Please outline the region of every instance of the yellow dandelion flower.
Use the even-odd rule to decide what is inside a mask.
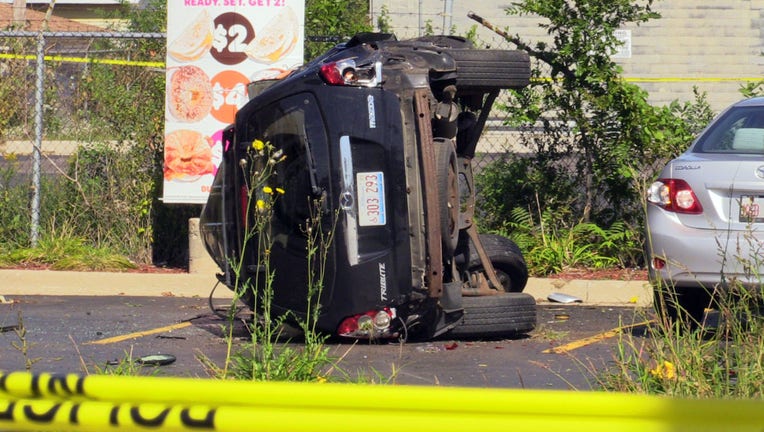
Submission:
[[[278,188],[275,189],[277,193],[281,195],[285,194],[285,190],[281,188],[276,187]]]
[[[265,210],[266,208],[266,204],[264,200],[260,199],[259,198],[256,202],[257,209],[261,211]]]
[[[672,379],[676,378],[676,368],[674,364],[668,361],[664,361],[658,364],[654,369],[650,370],[650,374],[658,378]]]
[[[319,383],[325,383],[327,382],[327,378],[320,376],[318,376],[316,380]]]
[[[267,194],[271,195],[273,194],[273,190],[272,188],[268,186],[264,186],[263,188],[263,192]]]
[[[264,142],[258,139],[257,139],[253,141],[252,146],[255,150],[259,151],[263,149],[265,145]]]

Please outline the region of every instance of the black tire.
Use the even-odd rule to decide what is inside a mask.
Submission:
[[[529,56],[526,52],[518,50],[490,50],[468,49],[452,49],[446,51],[456,60],[457,72],[457,79],[456,83],[458,91],[504,89],[518,89],[526,87],[530,81],[530,61]]]
[[[460,202],[458,178],[458,162],[455,147],[450,140],[435,140],[437,179],[437,185],[439,192],[439,199],[438,206],[440,217],[441,237],[444,257],[449,258],[453,256],[459,242],[459,222]]]
[[[522,293],[504,293],[490,296],[463,297],[464,317],[462,323],[446,334],[451,337],[478,338],[490,338],[519,335],[527,333],[535,329],[537,320],[536,302],[532,296]]]
[[[528,281],[528,270],[527,265],[520,249],[512,240],[502,236],[493,234],[479,234],[480,240],[495,270],[503,291],[518,293],[523,291]],[[481,272],[483,268],[481,261],[467,234],[463,232],[457,253],[457,265],[470,273]]]

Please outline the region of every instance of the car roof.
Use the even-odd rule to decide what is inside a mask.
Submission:
[[[760,96],[762,97],[755,97],[747,99],[742,100],[732,105],[735,107],[739,107],[760,106],[764,106],[764,96]]]

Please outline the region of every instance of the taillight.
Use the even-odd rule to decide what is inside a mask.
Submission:
[[[389,308],[384,308],[381,310],[371,310],[365,313],[345,318],[338,327],[337,332],[338,336],[366,339],[376,339],[398,337],[397,333],[393,331],[391,324],[396,315],[395,309]]]
[[[351,59],[346,59],[338,61],[327,63],[320,67],[320,75],[326,83],[331,85],[346,86],[357,86],[374,87],[380,83],[382,72],[380,61],[372,64],[357,66],[355,60]]]
[[[342,76],[342,71],[335,61],[321,66],[320,71],[321,76],[328,84],[333,85],[345,85],[346,83]]]
[[[690,214],[700,214],[703,210],[701,205],[694,192],[686,181],[679,179],[659,179],[652,184],[647,192],[647,202],[658,205],[668,211]]]
[[[655,257],[652,261],[652,265],[655,270],[660,270],[664,268],[666,264],[666,262],[664,259]]]

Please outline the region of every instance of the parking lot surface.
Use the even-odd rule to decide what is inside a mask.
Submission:
[[[243,308],[232,323],[219,315],[220,309],[230,308],[231,300],[226,298],[155,296],[75,296],[7,295],[0,307],[0,371],[30,370],[35,372],[78,373],[99,373],[127,360],[153,354],[170,354],[176,358],[170,365],[142,368],[148,374],[207,378],[215,376],[208,364],[224,366],[229,341],[234,352],[245,349],[250,338],[246,330],[247,312]],[[612,363],[620,335],[632,335],[651,316],[648,308],[577,303],[568,305],[541,302],[538,308],[538,328],[528,335],[497,339],[454,340],[446,336],[434,341],[411,341],[404,343],[375,343],[328,340],[325,346],[334,363],[325,369],[327,378],[339,381],[480,387],[577,389],[582,390],[597,388],[598,376]],[[233,338],[225,337],[232,325]]]

